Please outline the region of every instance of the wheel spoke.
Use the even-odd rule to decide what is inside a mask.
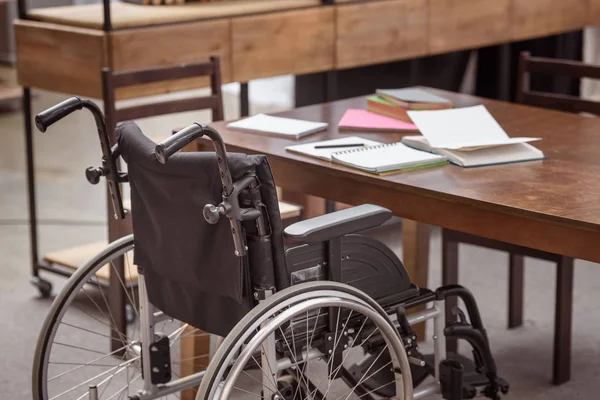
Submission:
[[[130,302],[130,304],[133,308],[133,309],[139,319],[139,313],[137,309],[135,307],[135,303],[132,299],[127,290],[127,288],[121,277],[119,273],[117,273],[117,269],[115,265],[114,266],[114,261],[111,261],[110,264],[113,269],[114,272],[122,286],[123,290]]]
[[[49,400],[53,400],[58,398],[73,391],[74,390],[103,376],[107,374],[108,374],[114,370],[123,366],[123,365],[127,365],[132,363],[141,357],[137,357],[135,358],[126,362],[118,365],[93,377],[88,379],[85,381],[49,399]]]

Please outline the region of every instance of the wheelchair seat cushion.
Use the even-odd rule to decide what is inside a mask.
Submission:
[[[191,152],[174,154],[166,165],[160,164],[154,157],[155,143],[145,136],[134,122],[127,122],[117,126],[117,137],[120,153],[127,164],[131,191],[132,213],[135,246],[134,261],[145,277],[150,302],[167,314],[206,331],[224,336],[251,307],[248,263],[246,259],[235,256],[231,231],[228,219],[223,216],[215,226],[204,221],[202,210],[206,204],[219,204],[222,200],[222,188],[215,152]],[[260,193],[267,210],[272,232],[272,251],[275,279],[284,282],[286,276],[278,276],[277,270],[285,275],[282,232],[275,185],[266,156],[229,153],[227,157],[234,181],[247,174],[256,175],[260,182]],[[274,287],[278,282],[270,282]]]

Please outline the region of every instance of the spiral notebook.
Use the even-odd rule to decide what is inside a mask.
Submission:
[[[413,169],[445,164],[447,163],[446,157],[413,149],[400,142],[396,143],[365,147],[335,152],[331,155],[332,161],[368,172],[377,174],[399,170]]]

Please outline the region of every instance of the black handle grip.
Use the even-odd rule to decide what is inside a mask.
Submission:
[[[36,115],[35,119],[35,123],[37,127],[41,132],[45,132],[48,127],[76,110],[81,110],[83,107],[83,101],[77,97],[72,97]]]
[[[164,165],[172,155],[196,139],[204,135],[204,131],[202,126],[196,123],[195,123],[181,130],[163,141],[155,147],[155,153],[157,160]]]

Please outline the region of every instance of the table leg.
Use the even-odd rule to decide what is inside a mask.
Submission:
[[[402,231],[403,261],[404,265],[413,283],[420,287],[427,287],[428,283],[429,255],[430,226],[406,219],[402,219]],[[425,338],[425,324],[420,324],[413,328],[418,337]]]
[[[561,257],[557,267],[556,290],[555,319],[554,353],[553,368],[553,384],[558,385],[564,383],[570,380],[571,366],[572,312],[573,292],[573,273],[574,259],[567,257]]]
[[[458,241],[452,240],[451,235],[448,231],[444,230],[442,232],[442,285],[458,284]],[[457,301],[456,297],[451,297],[446,299],[445,304],[445,311],[446,321],[452,321],[455,319],[451,312],[453,307],[457,305]],[[446,350],[449,352],[457,352],[458,346],[457,340],[454,338],[448,338],[446,341]]]
[[[510,253],[509,256],[509,278],[508,309],[508,328],[513,328],[521,326],[523,323],[524,285],[524,258],[522,255]]]
[[[180,350],[180,367],[179,376],[185,377],[206,369],[208,365],[209,358],[206,356],[210,354],[210,334],[204,335],[202,331],[198,330],[192,326],[188,326],[183,333],[181,337]],[[181,392],[181,400],[194,400],[196,395],[197,388],[190,388]]]
[[[249,91],[248,84],[247,82],[244,82],[240,83],[240,117],[245,117],[249,115]]]

